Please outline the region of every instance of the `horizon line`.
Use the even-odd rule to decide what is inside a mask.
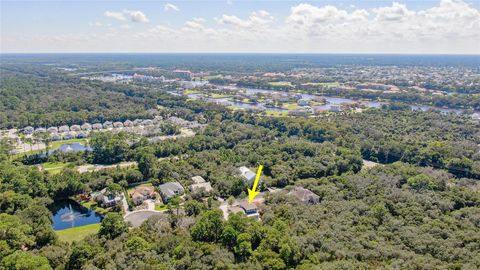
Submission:
[[[80,51],[66,52],[35,52],[0,52],[0,55],[17,55],[40,54],[44,55],[53,54],[58,54],[56,55],[65,54],[132,54],[213,54],[211,55],[218,54],[284,54],[313,55],[417,55],[446,56],[480,56],[480,52],[478,53],[429,53],[413,52],[409,53],[403,52],[252,52],[246,51],[224,52],[221,51],[215,52],[188,51],[170,52],[165,51],[161,52],[139,52],[135,51],[113,52],[84,52]]]

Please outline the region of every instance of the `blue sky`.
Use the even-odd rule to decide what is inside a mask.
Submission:
[[[480,1],[444,0],[396,1],[231,1],[2,1],[0,6],[1,18],[1,52],[196,52],[250,52],[334,52],[441,53],[479,53]]]

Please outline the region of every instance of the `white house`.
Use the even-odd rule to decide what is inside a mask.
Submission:
[[[253,172],[248,168],[244,166],[243,166],[239,168],[238,169],[240,173],[240,176],[242,176],[246,182],[250,185],[252,184],[255,179],[256,175],[254,172]]]

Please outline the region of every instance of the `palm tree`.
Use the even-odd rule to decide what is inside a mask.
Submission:
[[[20,134],[19,137],[19,138],[22,143],[23,152],[26,152],[25,147],[26,142],[26,138],[24,134]]]
[[[47,132],[43,132],[39,134],[40,141],[41,140],[45,145],[45,152],[48,157],[49,152],[50,144],[52,140],[51,135]]]
[[[29,144],[30,148],[30,151],[32,151],[32,149],[33,139],[30,137],[25,137],[23,141],[25,144]]]
[[[37,150],[39,150],[39,146],[40,147],[38,143],[41,142],[41,138],[39,133],[33,133],[33,138],[32,136],[34,144],[37,146]]]

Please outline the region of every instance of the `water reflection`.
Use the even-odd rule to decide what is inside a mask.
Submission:
[[[98,223],[102,221],[103,216],[90,209],[84,207],[80,205],[76,202],[68,199],[64,200],[55,201],[50,209],[52,213],[53,217],[53,230],[59,230],[92,224]]]

